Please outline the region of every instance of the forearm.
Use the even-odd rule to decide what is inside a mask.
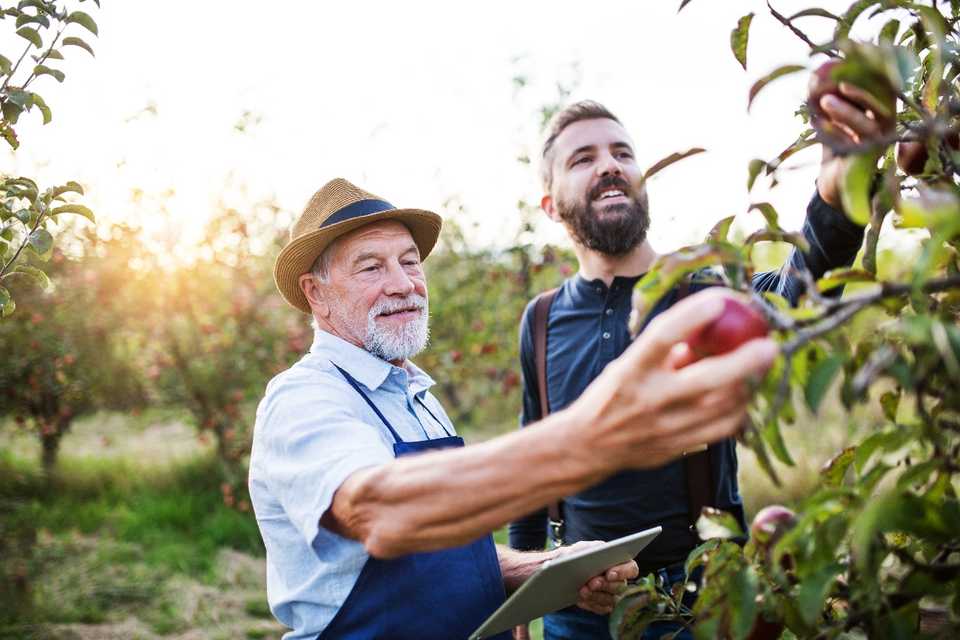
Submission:
[[[347,537],[362,541],[373,556],[388,557],[464,544],[536,509],[550,501],[573,493],[602,479],[603,475],[588,447],[579,445],[583,428],[576,429],[568,412],[558,412],[540,423],[511,434],[469,447],[422,454],[356,472],[341,485],[322,524]]]
[[[498,558],[505,589],[508,594],[513,592],[535,572],[545,562],[556,556],[556,550],[547,551],[521,552],[501,545],[497,545]]]

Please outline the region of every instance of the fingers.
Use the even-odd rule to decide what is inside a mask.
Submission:
[[[859,106],[863,109],[872,112],[878,121],[892,126],[895,120],[895,112],[893,104],[887,104],[882,102],[873,94],[853,84],[846,82],[839,83],[839,89],[844,98]]]
[[[705,326],[718,317],[724,308],[724,299],[738,296],[729,290],[717,287],[713,287],[687,297],[656,317],[640,335],[628,351],[637,361],[636,366],[656,366],[661,364],[676,344],[684,341],[696,331]]]
[[[637,564],[633,559],[625,563],[611,567],[607,571],[604,576],[609,582],[615,582],[634,579],[639,575],[639,569]]]
[[[760,338],[748,341],[733,351],[722,355],[701,359],[673,373],[669,388],[662,390],[661,402],[666,405],[679,404],[703,397],[715,390],[720,390],[753,378],[762,377],[772,364],[778,353],[778,345],[770,338]]]

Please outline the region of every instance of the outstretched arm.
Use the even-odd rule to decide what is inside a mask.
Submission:
[[[320,524],[343,536],[363,542],[372,556],[389,557],[465,544],[555,499],[592,485],[620,469],[658,467],[695,445],[732,436],[743,422],[749,397],[748,380],[765,372],[778,352],[770,339],[753,340],[727,355],[704,359],[679,369],[670,354],[691,334],[718,316],[731,292],[715,288],[689,297],[658,317],[619,359],[610,364],[573,405],[517,432],[462,449],[431,452],[356,471],[341,484]]]

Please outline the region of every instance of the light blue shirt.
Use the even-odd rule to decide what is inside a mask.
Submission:
[[[409,361],[399,368],[326,332],[318,331],[308,355],[270,381],[257,410],[249,469],[249,489],[256,517],[266,548],[267,592],[270,609],[278,620],[293,630],[284,636],[285,640],[314,638],[329,624],[348,596],[369,556],[361,543],[343,538],[319,526],[319,519],[330,506],[336,490],[346,478],[359,469],[393,461],[393,438],[376,414],[334,366],[333,362],[352,375],[404,442],[445,437],[456,432],[438,401],[428,391],[435,381]],[[429,408],[429,412],[416,400],[417,396]]]

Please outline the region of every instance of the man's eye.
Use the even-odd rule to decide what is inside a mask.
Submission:
[[[415,260],[409,260],[403,262],[404,266],[415,266],[419,265],[419,261]]]
[[[619,154],[621,158],[624,158],[631,159],[634,157],[632,153],[624,151]]]
[[[363,272],[371,272],[375,271],[379,268],[375,265],[371,265],[362,269]]]
[[[576,159],[572,164],[575,166],[589,161],[591,159],[590,158],[586,156]]]

